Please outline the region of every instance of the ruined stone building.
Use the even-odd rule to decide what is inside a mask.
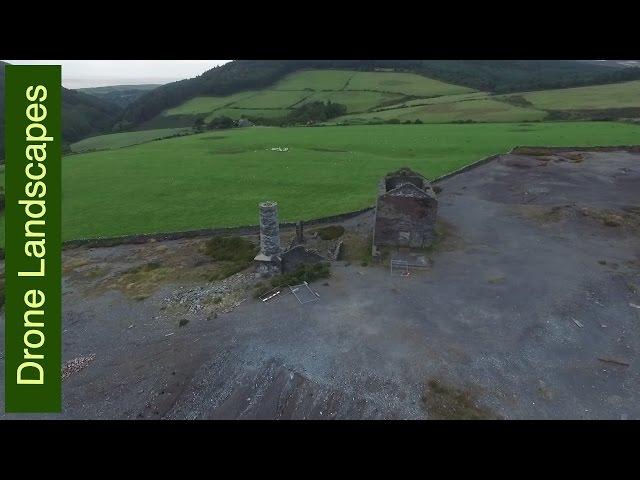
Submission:
[[[381,247],[390,247],[423,248],[431,244],[435,239],[436,233],[435,228],[438,202],[434,191],[428,181],[421,175],[407,168],[402,168],[387,175],[380,181],[375,213],[373,241],[373,256],[378,255]]]
[[[299,244],[294,244],[288,248],[282,249],[280,235],[277,203],[273,201],[267,201],[259,203],[260,234],[260,250],[254,259],[258,276],[264,278],[279,274],[294,271],[299,265],[316,263],[327,260],[316,252],[308,250]],[[296,227],[296,241],[304,242],[302,221],[298,221]]]

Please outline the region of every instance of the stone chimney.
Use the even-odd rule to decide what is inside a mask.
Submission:
[[[272,201],[266,201],[259,204],[260,222],[260,253],[254,258],[258,263],[258,272],[263,276],[267,276],[281,272],[281,251],[278,216],[277,209],[277,203]]]

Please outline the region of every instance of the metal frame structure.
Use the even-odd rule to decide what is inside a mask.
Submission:
[[[408,261],[402,260],[398,260],[390,259],[390,272],[391,276],[397,276],[408,277],[410,276],[409,265]],[[394,270],[395,267],[395,272]]]
[[[319,295],[309,287],[309,285],[306,281],[302,284],[289,286],[290,291],[292,292],[301,305],[313,302],[318,301]],[[302,297],[302,292],[309,292],[306,294],[312,298],[304,299]]]

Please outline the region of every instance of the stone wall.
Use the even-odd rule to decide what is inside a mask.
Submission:
[[[305,264],[316,264],[327,260],[316,252],[311,250],[307,250],[304,246],[300,245],[288,250],[282,254],[282,260],[281,267],[283,273],[288,273],[294,271],[299,266]]]
[[[375,247],[386,246],[421,248],[429,245],[435,240],[436,234],[435,228],[437,213],[437,200],[431,197],[425,196],[384,195],[378,198],[376,210],[374,233],[374,243]]]

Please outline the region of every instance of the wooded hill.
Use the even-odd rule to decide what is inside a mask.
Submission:
[[[288,74],[300,69],[345,69],[369,71],[390,69],[416,73],[447,82],[493,93],[505,93],[610,83],[640,79],[640,68],[632,68],[604,66],[575,61],[517,60],[296,60],[238,60],[212,69],[197,77],[168,84],[153,90],[142,96],[126,108],[119,127],[125,129],[138,125],[153,118],[166,109],[179,105],[189,99],[198,96],[223,96],[247,90],[255,90],[270,86]]]
[[[123,110],[115,104],[85,93],[73,90],[62,88],[62,134],[64,143],[70,143],[86,137],[109,131],[119,119]],[[4,160],[4,107],[5,87],[4,70],[5,62],[0,62],[0,161]]]
[[[96,87],[80,88],[76,90],[78,91],[89,94],[115,104],[122,108],[124,108],[148,91],[152,90],[160,86],[160,84],[143,84],[141,85],[119,85]]]

